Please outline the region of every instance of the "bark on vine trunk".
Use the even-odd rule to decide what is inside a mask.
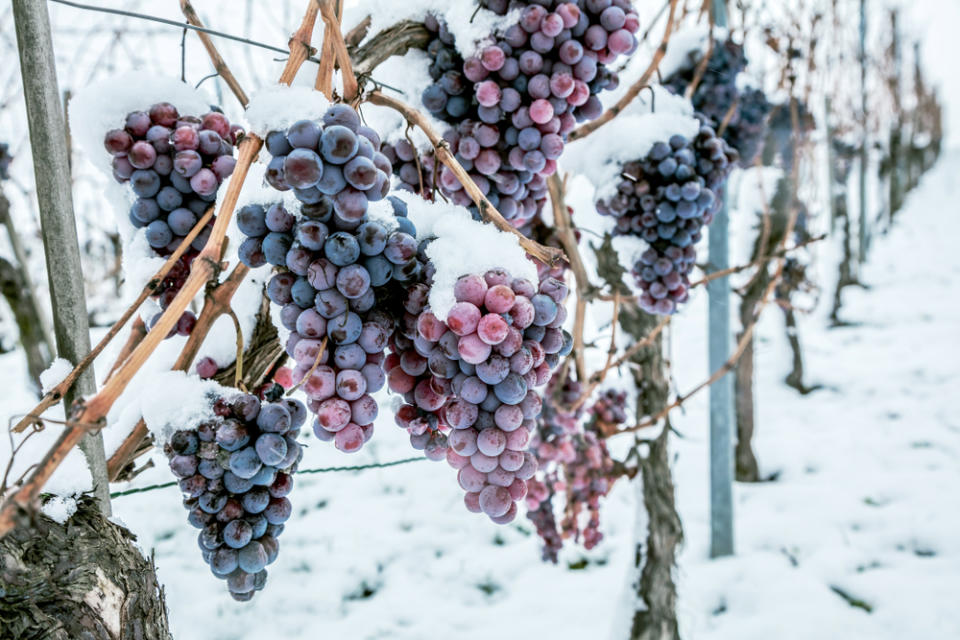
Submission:
[[[786,376],[785,383],[795,389],[803,395],[820,388],[820,385],[807,386],[804,382],[804,366],[798,328],[795,311],[791,308],[784,310],[785,316],[785,324],[787,337],[791,348],[792,356],[792,365],[791,372]]]
[[[24,280],[22,272],[6,259],[0,258],[0,291],[10,307],[19,331],[19,339],[25,355],[30,378],[39,390],[39,376],[47,367],[49,360],[49,352],[42,333],[39,311],[33,303],[34,299],[29,294],[29,289]]]
[[[77,512],[62,525],[42,515],[22,514],[22,522],[0,541],[0,637],[21,640],[171,640],[163,597],[152,562],[144,557],[135,545],[133,534],[103,517],[91,498],[79,499]]]
[[[833,208],[835,212],[835,219],[841,223],[841,232],[840,237],[842,257],[839,263],[837,284],[835,288],[830,316],[832,326],[837,327],[847,325],[839,316],[842,307],[843,299],[842,295],[844,288],[860,284],[854,272],[855,255],[848,199],[848,180],[851,169],[852,155],[853,150],[838,149],[835,171],[835,183],[832,187],[833,199]]]
[[[751,337],[735,367],[735,404],[737,428],[737,440],[735,448],[736,481],[755,482],[760,479],[757,459],[752,448],[752,439],[756,429],[755,399],[753,385],[755,376],[754,341]],[[751,260],[759,260],[771,254],[782,243],[791,209],[793,191],[787,178],[778,181],[777,190],[771,203],[766,232],[760,231],[754,246]],[[739,311],[741,327],[747,327],[753,322],[756,309],[772,279],[768,264],[763,263],[748,284],[743,288]]]
[[[648,443],[646,455],[641,455],[638,474],[644,507],[648,517],[648,527],[645,541],[637,541],[634,563],[639,573],[635,586],[637,600],[630,631],[630,640],[675,640],[679,638],[676,611],[676,587],[673,576],[677,549],[683,538],[682,526],[675,504],[674,488],[668,453],[669,422],[665,421],[660,434]],[[663,353],[662,339],[659,335],[651,345],[641,350],[630,359],[636,366],[633,373],[637,391],[637,407],[638,419],[658,413],[667,403],[669,395],[669,383],[666,375]],[[650,333],[659,322],[659,318],[646,313],[631,305],[620,312],[621,327],[636,340],[641,340]]]
[[[755,482],[759,480],[759,469],[757,460],[752,448],[752,439],[755,427],[754,394],[753,389],[754,367],[754,342],[752,338],[746,345],[735,369],[735,408],[737,423],[737,440],[735,448],[735,477],[738,482]],[[741,303],[741,320],[743,317],[743,303]]]

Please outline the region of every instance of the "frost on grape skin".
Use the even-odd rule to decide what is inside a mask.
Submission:
[[[523,231],[537,227],[547,197],[546,179],[555,173],[566,137],[579,121],[596,119],[603,110],[598,94],[619,84],[612,66],[619,55],[632,53],[637,47],[635,34],[640,26],[636,12],[626,0],[612,0],[606,3],[561,0],[554,2],[481,2],[477,15],[502,14],[507,20],[499,30],[483,34],[476,51],[460,56],[460,35],[442,11],[426,15],[425,26],[435,35],[425,49],[431,61],[429,72],[434,82],[421,91],[421,103],[431,116],[447,123],[442,133],[451,150],[480,190],[510,223]],[[408,141],[400,140],[385,150],[395,162],[402,188],[432,199],[435,188],[455,204],[467,207],[479,217],[472,200],[451,170],[438,166],[436,157],[429,152],[417,160],[417,152]]]
[[[536,472],[536,461],[526,449],[543,403],[537,388],[545,384],[559,363],[572,349],[572,337],[561,328],[567,316],[562,305],[568,288],[545,270],[539,286],[500,267],[457,277],[452,290],[456,302],[442,321],[428,307],[427,284],[411,290],[403,306],[407,313],[390,342],[391,351],[385,362],[390,389],[403,396],[405,404],[396,410],[396,423],[408,432],[412,446],[431,460],[445,459],[458,473],[458,481],[465,494],[466,509],[487,514],[495,524],[505,524],[516,518],[518,501],[527,494],[525,482]],[[483,245],[475,245],[464,253],[482,253]]]

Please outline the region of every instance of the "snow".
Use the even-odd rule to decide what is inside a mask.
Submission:
[[[52,389],[62,382],[72,372],[74,365],[64,358],[58,356],[50,365],[47,369],[40,374],[40,381],[43,394],[49,393]]]
[[[145,423],[153,436],[158,447],[162,447],[177,429],[192,428],[202,422],[213,418],[212,401],[217,397],[226,393],[232,395],[236,390],[227,390],[212,380],[202,380],[178,371],[169,371],[156,374],[148,381],[149,386],[163,392],[159,393],[144,393],[139,396],[139,408]]]
[[[127,114],[133,111],[144,110],[159,102],[169,102],[175,105],[181,114],[201,116],[210,111],[210,100],[201,92],[175,78],[140,72],[129,72],[101,79],[86,86],[71,99],[68,107],[71,135],[90,159],[101,159],[96,164],[106,176],[112,179],[108,153],[103,149],[103,135],[109,130],[123,127]]]
[[[64,523],[77,512],[77,504],[75,498],[53,495],[48,498],[41,506],[41,512],[50,519],[60,524]]]
[[[250,132],[262,137],[274,130],[285,129],[298,120],[309,119],[320,119],[331,104],[322,93],[306,86],[290,86],[283,84],[275,84],[260,91],[253,95],[245,113],[245,118]]]
[[[653,87],[654,96],[651,101],[650,92],[646,90],[617,117],[615,125],[608,124],[595,130],[587,136],[567,144],[561,162],[563,169],[586,176],[596,187],[595,199],[601,199],[614,194],[622,166],[626,162],[643,158],[658,141],[667,141],[673,135],[678,134],[688,138],[694,137],[699,130],[699,122],[693,115],[692,105],[687,101],[658,85]]]
[[[949,245],[960,231],[960,221],[940,215],[945,204],[956,200],[960,155],[945,160],[911,196],[892,233],[876,240],[863,276],[873,289],[845,291],[844,317],[860,326],[828,330],[823,312],[799,318],[809,381],[826,387],[803,398],[780,382],[789,367],[780,311],[769,306],[757,331],[757,430],[755,446],[764,476],[779,473],[776,481],[735,486],[737,556],[709,560],[707,394],[695,395],[672,422],[680,435],[671,439],[677,497],[686,539],[677,568],[681,637],[711,640],[774,637],[788,640],[823,636],[884,638],[950,638],[960,633],[953,595],[960,564],[953,499],[960,486],[954,452],[960,448],[960,435],[950,400],[957,378],[955,359],[944,357],[960,317],[960,305],[953,296],[937,294],[949,288],[960,261]],[[620,482],[602,508],[606,540],[590,553],[566,547],[558,567],[539,563],[538,541],[525,519],[501,528],[463,509],[454,471],[426,461],[380,470],[300,476],[292,496],[296,512],[282,536],[279,560],[271,566],[267,588],[248,605],[235,605],[201,561],[176,488],[116,499],[113,509],[155,554],[176,638],[254,638],[265,635],[295,639],[315,636],[473,639],[527,635],[565,640],[581,637],[616,638],[633,603],[629,595],[635,526],[642,535],[646,519],[634,510],[639,486]],[[667,336],[677,386],[682,392],[707,376],[705,296],[696,296]],[[412,455],[404,433],[395,427],[382,395],[375,439],[350,459],[308,436],[304,468],[394,460]],[[162,453],[152,453],[157,466],[137,478],[132,487],[168,480]],[[589,332],[605,345],[610,304],[598,306]],[[436,614],[425,616],[410,594],[435,594]],[[870,603],[873,613],[849,606],[831,586]],[[569,182],[575,201],[584,200],[585,180]],[[899,257],[923,253],[929,259],[905,262]],[[569,567],[586,557],[587,567],[575,571]],[[266,614],[279,608],[289,613],[281,617]]]
[[[960,638],[955,599],[960,561],[955,502],[960,480],[956,459],[960,438],[953,398],[958,377],[954,350],[960,306],[953,291],[960,261],[952,245],[960,230],[956,216],[943,216],[957,201],[960,157],[952,155],[926,177],[889,234],[875,238],[869,262],[859,274],[871,290],[847,289],[842,317],[856,326],[828,330],[824,300],[816,311],[799,317],[809,381],[825,387],[802,398],[782,384],[789,358],[779,309],[769,306],[757,331],[757,450],[763,474],[776,480],[736,487],[736,557],[708,559],[707,405],[705,392],[674,414],[671,457],[686,540],[677,568],[681,637],[711,640],[830,637]],[[235,604],[202,562],[176,487],[116,499],[116,519],[129,525],[145,551],[154,550],[175,637],[212,639],[345,637],[364,638],[621,638],[634,603],[630,590],[635,540],[644,534],[645,516],[635,508],[640,485],[620,482],[603,505],[604,543],[588,553],[568,546],[558,567],[539,563],[539,542],[524,518],[502,528],[464,510],[454,472],[445,465],[423,462],[380,470],[299,476],[292,498],[295,508],[265,590],[248,604]],[[204,416],[208,400],[203,394],[185,395],[186,375],[165,376],[184,340],[166,339],[111,412],[104,434],[109,454],[143,413],[159,435]],[[111,179],[92,181],[87,156],[103,175],[102,123],[74,125],[74,138],[85,153],[75,164],[81,233],[99,233],[105,201],[124,217],[124,190]],[[664,335],[676,389],[684,392],[707,376],[705,296],[700,287]],[[394,460],[412,455],[404,433],[394,426],[389,408],[398,398],[381,394],[376,439],[351,458],[305,434],[305,468]],[[924,33],[924,55],[956,96],[952,34],[948,8],[917,0],[909,11],[933,23]],[[581,244],[590,271],[593,245],[611,221],[593,212],[594,187],[611,176],[595,166],[596,176],[571,176],[568,199],[584,232]],[[223,29],[282,44],[300,9],[286,7],[242,29],[242,10],[211,0],[210,17],[221,16]],[[45,488],[57,497],[45,507],[53,517],[68,517],[74,495],[92,488],[83,455],[74,449]],[[35,402],[20,352],[0,355],[6,416],[26,413]],[[743,173],[737,189],[733,243],[745,247],[760,202],[756,183],[774,178]],[[244,85],[252,89],[277,73],[262,73],[271,55],[225,41],[219,44]],[[70,47],[58,42],[62,86],[85,87],[89,57],[101,55],[99,47]],[[587,335],[602,348],[590,350],[589,370],[603,364],[612,304],[596,302],[587,307]],[[375,9],[375,27],[441,1],[347,3],[348,18]],[[144,56],[171,70],[179,66],[179,30],[171,29],[159,47],[144,46],[121,56],[124,62]],[[405,76],[417,63],[417,82],[423,82],[423,55],[417,51],[374,72],[377,79],[403,78],[406,101],[415,105],[419,95]],[[63,427],[51,421],[20,450],[10,475],[17,477],[50,446]],[[135,245],[125,246],[127,293],[139,291],[138,279],[156,271]],[[188,78],[194,82],[210,72],[197,38],[187,37]],[[128,486],[143,486],[171,479],[161,450],[149,453],[154,465]],[[207,344],[232,360],[233,322],[224,317]],[[362,113],[368,123],[393,122],[391,136],[403,136],[403,121],[390,111],[365,105]],[[13,210],[27,238],[33,229],[30,199],[13,192]],[[831,297],[836,265],[827,254],[817,266],[823,298]],[[571,169],[575,155],[597,153],[603,128],[562,157]],[[423,212],[424,228],[460,224],[461,213]],[[74,27],[86,14],[51,4],[53,24]],[[95,364],[101,382],[126,336],[122,333]],[[258,272],[237,298],[247,305],[267,276]],[[472,234],[446,257],[451,264],[478,242]],[[871,613],[849,606],[834,588],[871,604]],[[114,17],[103,38],[138,24]],[[140,6],[178,20],[177,6]],[[306,64],[297,81],[309,84],[315,69]],[[8,440],[0,437],[0,464],[10,455]],[[22,146],[14,170],[31,165]],[[871,211],[878,197],[875,176],[870,175]],[[678,32],[668,56],[687,47]],[[621,88],[629,86],[633,65],[621,75]],[[611,448],[629,447],[630,437],[611,441]],[[606,386],[628,385],[626,377],[612,377]],[[215,77],[202,86],[226,91]],[[265,127],[275,115],[268,109],[259,118]],[[150,103],[139,93],[134,109]],[[63,419],[58,405],[47,416]],[[466,19],[454,28],[474,29]]]
[[[429,296],[430,309],[438,319],[445,320],[450,309],[455,304],[454,285],[461,276],[471,274],[481,275],[490,269],[503,268],[515,278],[524,278],[534,283],[538,281],[536,267],[520,246],[517,238],[514,234],[501,231],[491,224],[483,223],[473,220],[469,211],[463,207],[441,202],[428,202],[408,192],[397,192],[397,196],[408,204],[408,216],[417,228],[418,239],[435,238],[426,249],[427,258],[437,267]]]

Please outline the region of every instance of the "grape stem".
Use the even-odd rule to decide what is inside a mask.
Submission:
[[[250,166],[257,156],[263,144],[262,140],[254,134],[248,134],[238,142],[238,159],[228,188],[224,196],[208,241],[193,263],[190,275],[182,288],[155,325],[115,374],[94,397],[78,407],[73,423],[104,425],[106,414],[134,376],[174,326],[190,302],[205,284],[216,277],[220,270],[220,259],[227,229]],[[88,430],[77,426],[68,426],[44,455],[20,489],[5,500],[0,510],[0,539],[16,525],[18,512],[30,508],[53,473]],[[310,0],[300,26],[289,42],[289,56],[278,82],[290,85],[299,68],[311,53],[310,43],[319,8],[316,0]],[[238,268],[234,272],[242,275],[246,273]]]
[[[243,369],[244,341],[242,330],[239,319],[231,307],[228,307],[226,311],[232,320],[234,325],[236,336],[236,353],[235,360],[236,366],[233,386],[245,392],[248,390],[242,386]]]
[[[314,362],[309,370],[304,375],[302,379],[285,394],[286,396],[290,396],[306,382],[310,377],[319,365],[323,356],[326,351],[328,336],[324,336]]]
[[[624,110],[639,94],[648,83],[653,74],[657,71],[662,60],[665,55],[670,38],[677,23],[676,19],[676,11],[678,0],[671,0],[668,18],[664,34],[660,44],[655,51],[647,68],[641,76],[627,91],[616,104],[608,109],[598,118],[579,127],[571,132],[568,137],[568,141],[573,141],[584,137],[612,120]]]
[[[484,195],[476,184],[450,151],[449,145],[431,127],[422,113],[401,101],[383,94],[378,89],[366,95],[366,101],[396,110],[404,116],[408,122],[420,128],[434,147],[437,158],[453,172],[476,205],[483,220],[492,224],[502,231],[516,236],[519,244],[527,253],[544,264],[552,266],[567,258],[563,251],[556,248],[544,246],[526,237],[508,222]]]
[[[95,347],[87,354],[61,382],[47,392],[36,406],[29,412],[27,417],[18,422],[11,430],[15,433],[23,432],[31,422],[30,416],[40,415],[61,400],[77,379],[92,363],[113,339],[148,297],[153,293],[180,258],[213,215],[212,206],[197,223],[177,249],[147,283],[138,296]]]
[[[217,73],[224,81],[245,109],[249,103],[249,98],[216,48],[207,32],[203,31],[197,31],[198,36],[205,48]],[[205,27],[189,0],[180,0],[181,10],[190,25],[201,28]]]
[[[341,80],[343,87],[343,98],[345,102],[355,106],[360,93],[358,82],[353,70],[352,63],[341,30],[338,14],[333,5],[333,0],[323,0],[321,8],[322,17],[325,23],[324,44],[324,51],[327,51],[327,42],[330,42],[341,72]]]
[[[574,342],[574,354],[578,380],[582,381],[586,380],[584,333],[586,307],[592,287],[586,271],[575,235],[571,218],[565,202],[565,185],[556,173],[547,179],[547,183],[557,235],[569,259],[570,265],[574,273],[577,286],[576,293],[577,295],[573,336]]]

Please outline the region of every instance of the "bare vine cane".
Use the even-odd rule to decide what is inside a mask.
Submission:
[[[160,269],[154,274],[141,291],[137,298],[133,301],[100,341],[74,368],[61,382],[48,391],[28,415],[40,415],[60,401],[79,376],[85,371],[116,336],[147,298],[155,292],[157,288],[213,215],[213,208],[209,208],[176,250],[168,258]],[[29,425],[29,420],[25,418],[11,428],[14,433],[22,432]]]
[[[576,280],[576,297],[575,320],[573,336],[574,344],[574,354],[578,379],[582,381],[586,379],[585,348],[583,335],[587,303],[593,289],[586,271],[576,238],[573,224],[565,203],[565,187],[557,173],[548,178],[547,183],[558,237],[567,255]]]
[[[249,103],[249,99],[234,75],[213,43],[209,34],[203,31],[198,31],[197,34],[205,48],[217,73],[221,77],[237,98],[242,107],[246,108]],[[180,0],[181,10],[189,24],[197,27],[204,28],[203,24],[189,0]]]

